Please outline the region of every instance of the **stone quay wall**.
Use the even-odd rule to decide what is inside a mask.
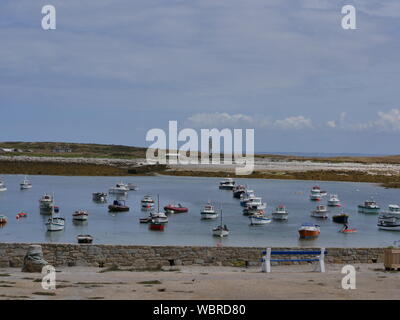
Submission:
[[[129,267],[133,269],[159,269],[165,266],[194,265],[211,266],[260,266],[264,248],[248,247],[212,247],[190,246],[149,246],[125,245],[79,244],[41,243],[45,260],[53,266],[88,266],[107,267],[116,265]],[[383,263],[384,248],[325,248],[328,252],[325,258],[325,263],[343,264],[366,263]],[[30,243],[0,243],[0,267],[22,267],[23,259]],[[303,251],[319,249],[320,248],[281,247],[272,250],[298,250]],[[276,256],[282,259],[308,258],[307,256]],[[280,262],[280,264],[298,264],[304,262]]]

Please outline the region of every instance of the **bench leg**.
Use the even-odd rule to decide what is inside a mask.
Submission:
[[[324,254],[325,256],[325,248],[321,248],[321,253],[319,257],[318,255],[319,260],[316,265],[316,267],[314,271],[318,271],[324,273],[325,271]]]
[[[266,253],[267,253],[266,256],[263,257],[262,268],[262,272],[271,272],[271,265],[270,261],[271,257],[271,248],[267,248]]]

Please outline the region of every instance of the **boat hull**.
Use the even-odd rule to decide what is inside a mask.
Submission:
[[[225,237],[229,235],[229,231],[225,230],[215,230],[214,228],[213,232],[213,236],[220,237]]]
[[[124,212],[129,211],[129,207],[125,206],[119,206],[113,205],[109,205],[108,208],[109,212]]]
[[[320,231],[316,230],[299,230],[299,234],[300,238],[305,239],[311,239],[319,237]]]
[[[205,212],[201,212],[201,219],[207,220],[211,219],[215,219],[220,215],[217,213],[211,213]]]
[[[348,222],[348,217],[350,216],[346,215],[337,215],[332,217],[333,222],[337,223],[341,223],[343,224]]]
[[[287,211],[286,213],[273,212],[272,215],[272,219],[275,220],[288,220],[288,215]]]
[[[271,222],[271,220],[270,218],[262,217],[258,217],[252,216],[250,217],[249,217],[251,226],[252,225],[263,225],[267,224]]]
[[[370,208],[362,206],[358,206],[358,211],[359,213],[372,214],[379,214],[380,210],[380,208]]]

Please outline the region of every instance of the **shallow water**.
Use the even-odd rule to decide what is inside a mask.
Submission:
[[[278,204],[285,204],[290,213],[288,222],[273,221],[265,226],[249,226],[249,219],[243,215],[239,200],[232,197],[232,191],[218,190],[219,178],[184,177],[159,176],[155,177],[74,177],[52,176],[30,176],[33,186],[30,190],[19,191],[19,184],[23,179],[23,175],[3,175],[8,190],[0,193],[0,214],[5,214],[8,218],[8,223],[0,229],[0,242],[51,242],[76,243],[77,234],[92,234],[95,243],[152,245],[203,245],[212,246],[220,244],[231,246],[296,246],[379,247],[393,245],[394,240],[400,240],[400,232],[379,230],[376,225],[378,216],[357,213],[357,205],[373,196],[383,210],[390,204],[400,203],[400,189],[385,189],[377,185],[367,183],[323,182],[284,180],[236,179],[237,183],[246,184],[268,203],[267,211],[268,215]],[[355,234],[344,234],[337,232],[342,226],[333,222],[330,216],[343,210],[339,208],[330,209],[328,220],[321,220],[310,217],[310,211],[314,209],[318,203],[312,202],[308,199],[310,188],[317,183],[322,189],[339,195],[345,212],[350,215],[349,226],[359,230]],[[149,230],[148,225],[139,223],[139,218],[149,216],[140,209],[140,200],[145,194],[160,195],[160,208],[172,201],[189,207],[189,213],[169,215],[169,222],[163,232]],[[126,183],[130,182],[139,186],[139,190],[129,192],[126,203],[132,209],[128,212],[108,214],[107,204],[97,204],[92,201],[92,192],[104,192],[121,180]],[[45,192],[54,194],[60,213],[66,220],[65,230],[60,232],[47,232],[44,224],[48,217],[40,214],[38,200]],[[219,224],[219,219],[212,221],[200,220],[200,209],[209,200],[214,202],[218,208],[223,207],[223,222],[232,231],[227,238],[217,239],[212,236],[212,228]],[[297,230],[302,222],[314,222],[321,226],[321,234],[316,240],[299,240]],[[89,218],[88,222],[77,224],[72,222],[72,213],[79,209],[89,210]],[[17,220],[14,216],[21,211],[29,212],[28,217]],[[319,204],[326,204],[326,196]],[[108,200],[109,204],[114,198],[110,195]]]

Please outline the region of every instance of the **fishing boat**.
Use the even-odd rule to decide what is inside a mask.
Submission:
[[[239,199],[242,194],[246,192],[246,186],[242,185],[236,185],[238,186],[234,186],[233,190],[232,188],[233,193],[233,197]]]
[[[43,214],[50,214],[54,208],[54,203],[53,198],[51,195],[45,194],[39,199],[39,204],[40,212]]]
[[[30,180],[28,180],[26,176],[25,176],[24,180],[20,183],[20,189],[22,190],[31,189],[32,187],[32,182],[31,184]]]
[[[200,213],[201,215],[201,219],[214,219],[218,217],[218,213],[215,209],[213,205],[211,203],[207,203],[203,208]]]
[[[151,221],[149,228],[150,230],[163,231],[164,231],[165,227],[165,223],[158,222],[154,221]]]
[[[246,202],[247,207],[248,206],[257,206],[258,209],[265,209],[267,205],[265,202],[262,202],[262,198],[260,197],[254,197],[250,199]]]
[[[223,225],[222,221],[222,210],[221,208],[220,217],[220,225],[215,228],[213,228],[213,236],[221,237],[221,238],[229,235],[229,231],[230,232],[226,225]]]
[[[371,200],[367,201],[364,202],[364,204],[358,205],[358,211],[359,213],[374,214],[378,214],[380,210],[380,208],[375,201],[371,198]]]
[[[310,239],[318,237],[320,234],[320,228],[319,226],[312,223],[303,223],[299,229],[298,230],[300,238],[305,239]]]
[[[230,190],[232,190],[233,189],[235,185],[235,181],[231,178],[228,178],[221,180],[219,185],[219,189]]]
[[[181,213],[188,212],[188,208],[186,207],[184,207],[180,204],[177,205],[173,204],[169,204],[164,207],[164,211],[167,213]]]
[[[250,225],[264,225],[269,223],[273,220],[271,218],[267,217],[263,214],[255,214],[251,216],[249,216],[250,221]]]
[[[116,184],[116,186],[109,189],[109,193],[112,194],[126,194],[129,190],[128,186],[121,182],[120,182]]]
[[[144,217],[146,218],[141,218],[139,219],[140,223],[147,223],[151,222],[152,218],[150,217]]]
[[[322,197],[322,195],[319,189],[312,189],[310,195],[310,197],[309,195],[311,201],[320,201]]]
[[[317,218],[328,218],[327,211],[327,207],[323,205],[318,205],[315,210],[314,209],[311,213],[311,216]]]
[[[74,212],[72,216],[73,216],[73,220],[78,221],[86,221],[88,218],[88,212],[84,210],[78,210]]]
[[[347,234],[354,233],[358,232],[357,231],[357,229],[349,229],[341,228],[343,229],[339,230],[339,232]]]
[[[149,195],[145,195],[141,201],[141,205],[142,209],[150,209],[154,207],[154,199]]]
[[[128,183],[127,186],[130,191],[136,191],[138,190],[138,186],[131,183]]]
[[[266,212],[262,209],[261,209],[256,205],[252,205],[248,204],[243,210],[243,215],[248,216],[250,216],[258,214],[263,214]]]
[[[2,225],[6,224],[8,220],[6,216],[4,215],[0,215],[0,225]]]
[[[275,209],[272,213],[272,219],[277,220],[288,220],[288,215],[289,213],[284,205],[280,205],[275,208]]]
[[[338,214],[333,216],[332,217],[333,222],[337,223],[346,224],[348,221],[349,215],[348,215],[344,213],[340,213],[342,214]]]
[[[332,194],[327,202],[328,207],[329,206],[336,207],[340,207],[341,205],[341,203],[337,195],[336,194]]]
[[[82,243],[89,244],[93,242],[93,237],[90,235],[78,235],[77,238],[78,243]]]
[[[64,230],[65,223],[65,219],[59,216],[58,214],[56,215],[54,210],[54,206],[52,207],[51,216],[46,223],[47,231],[60,231]]]
[[[112,204],[108,206],[109,212],[120,212],[129,211],[130,207],[126,205],[125,200],[114,200]]]
[[[7,188],[5,184],[1,179],[0,182],[0,192],[8,190],[7,189]]]
[[[327,194],[327,192],[323,190],[321,190],[319,186],[315,185],[317,186],[313,186],[312,188],[312,192],[314,189],[314,191],[319,192],[321,196],[326,196]]]
[[[101,192],[97,192],[92,194],[92,200],[96,202],[107,202],[107,193]]]
[[[241,194],[240,198],[240,202],[241,206],[246,206],[247,202],[256,197],[254,191],[252,190],[246,190],[245,192]]]
[[[382,230],[395,231],[400,231],[400,217],[393,215],[392,216],[388,215],[382,215],[378,217],[378,225],[377,223],[378,228]]]

